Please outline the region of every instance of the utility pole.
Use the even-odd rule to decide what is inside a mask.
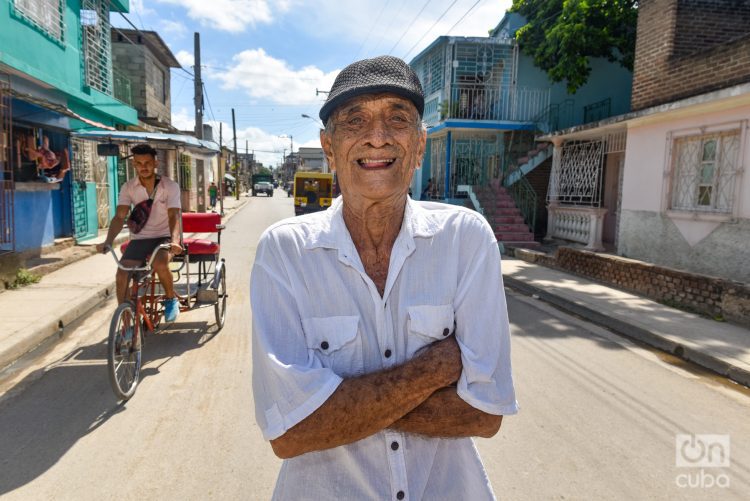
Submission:
[[[196,31],[194,34],[194,92],[195,114],[195,134],[198,139],[203,139],[203,111],[204,107],[203,102],[203,85],[201,77],[200,50],[200,34]]]
[[[239,200],[239,175],[237,165],[237,157],[238,159],[237,148],[236,126],[235,119],[235,111],[232,107],[232,116],[233,138],[234,162],[233,170],[235,177],[235,196],[236,200]]]
[[[248,169],[248,173],[250,176],[251,181],[250,181],[252,184],[252,180],[253,168],[252,163],[250,159],[249,152],[249,142],[246,138],[246,160]]]
[[[219,178],[218,182],[219,188],[220,213],[223,217],[224,212],[223,208],[224,188],[224,162],[223,153],[222,132],[222,128],[223,122],[220,122],[219,139],[220,150],[219,157]]]

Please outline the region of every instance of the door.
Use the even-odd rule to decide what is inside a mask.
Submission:
[[[75,139],[71,140],[72,160],[71,171],[72,175],[72,218],[74,238],[79,241],[95,237],[98,233],[96,214],[96,189],[91,189],[94,185],[91,161],[86,153],[86,141]]]
[[[624,153],[610,153],[606,158],[606,163],[604,183],[603,206],[607,211],[604,217],[604,223],[602,237],[603,242],[614,245],[616,238],[619,209],[619,193],[621,173],[624,161]]]
[[[206,212],[206,200],[205,171],[205,163],[203,159],[196,159],[196,166],[197,188],[197,211],[201,213]]]

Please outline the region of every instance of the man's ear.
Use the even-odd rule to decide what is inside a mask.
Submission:
[[[421,163],[424,158],[426,147],[427,131],[423,128],[421,128],[419,138],[419,148],[418,150],[420,162],[420,166],[421,168]]]
[[[326,157],[328,161],[330,171],[335,171],[335,165],[333,157],[332,146],[332,142],[330,137],[325,130],[321,130],[319,134],[321,146]]]

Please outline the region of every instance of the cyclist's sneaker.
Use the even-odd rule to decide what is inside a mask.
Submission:
[[[170,298],[163,301],[164,309],[165,321],[170,322],[174,322],[179,314],[179,303],[177,298]]]
[[[126,327],[123,333],[116,349],[118,354],[122,354],[127,352],[132,344],[133,336],[133,327]]]

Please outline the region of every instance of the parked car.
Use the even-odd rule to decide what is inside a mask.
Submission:
[[[264,193],[268,196],[273,196],[274,192],[274,188],[272,183],[266,181],[262,181],[255,184],[253,188],[253,196],[259,193]]]

